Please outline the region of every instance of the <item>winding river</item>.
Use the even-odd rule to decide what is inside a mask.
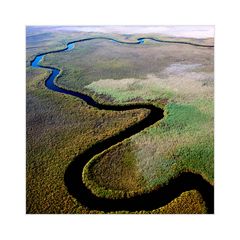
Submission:
[[[152,210],[164,206],[185,191],[195,189],[200,192],[206,204],[209,213],[214,213],[214,189],[212,185],[205,180],[201,175],[188,172],[183,172],[177,177],[171,180],[167,185],[148,193],[146,193],[129,198],[121,199],[108,199],[97,197],[86,187],[81,178],[84,167],[91,158],[112,146],[137,133],[150,126],[163,118],[163,110],[151,104],[110,105],[98,103],[88,95],[65,89],[56,85],[54,81],[60,74],[60,70],[59,69],[47,66],[42,66],[40,63],[44,56],[48,54],[66,51],[69,51],[74,48],[75,43],[100,39],[116,42],[120,44],[143,44],[146,39],[160,43],[186,44],[194,46],[212,48],[212,45],[204,45],[188,42],[162,40],[151,38],[138,38],[137,41],[131,42],[126,42],[107,37],[93,37],[69,42],[66,47],[60,50],[50,51],[37,55],[30,65],[35,68],[42,68],[51,70],[51,75],[45,80],[45,86],[49,89],[53,91],[74,96],[82,99],[89,105],[97,108],[100,110],[122,111],[142,108],[151,110],[147,117],[135,124],[127,128],[115,135],[95,144],[84,152],[79,155],[70,163],[65,172],[64,181],[69,193],[75,198],[84,206],[92,210],[97,210],[107,212],[124,210],[129,211]]]

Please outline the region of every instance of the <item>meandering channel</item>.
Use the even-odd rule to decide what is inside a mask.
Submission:
[[[150,126],[163,118],[163,110],[153,105],[149,104],[112,105],[102,104],[97,102],[89,96],[85,94],[65,89],[56,85],[54,81],[60,74],[60,70],[59,69],[47,66],[42,66],[40,63],[44,56],[48,54],[66,51],[69,51],[74,48],[75,43],[97,39],[101,39],[116,42],[120,44],[144,44],[145,39],[161,43],[186,44],[199,47],[205,47],[210,48],[215,46],[209,45],[205,45],[188,42],[162,40],[151,38],[138,38],[137,41],[131,42],[122,41],[107,37],[92,37],[69,42],[66,47],[60,50],[50,51],[37,55],[30,65],[35,68],[42,68],[51,70],[51,73],[45,82],[45,86],[49,89],[53,91],[74,96],[82,99],[89,105],[97,108],[101,110],[124,111],[134,109],[138,109],[142,108],[151,110],[147,117],[135,124],[123,130],[117,134],[95,144],[84,152],[79,155],[70,163],[65,172],[64,181],[69,193],[75,198],[84,206],[90,209],[104,211],[104,212],[119,211],[123,210],[128,211],[152,210],[164,206],[185,191],[195,189],[200,192],[206,204],[209,213],[213,213],[214,209],[214,189],[212,185],[205,180],[201,175],[188,172],[181,173],[179,176],[171,180],[167,185],[148,193],[124,199],[106,199],[95,196],[85,185],[82,180],[82,174],[84,167],[91,158],[112,146],[137,133]]]

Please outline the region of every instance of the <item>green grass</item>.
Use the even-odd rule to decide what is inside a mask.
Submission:
[[[66,88],[88,93],[101,102],[121,103],[130,102],[150,102],[159,106],[165,105],[165,118],[151,127],[96,156],[90,161],[84,171],[83,178],[85,182],[96,195],[113,198],[132,195],[151,190],[161,185],[167,184],[170,179],[183,171],[190,171],[199,173],[212,184],[214,180],[213,171],[213,54],[212,50],[188,46],[166,45],[158,45],[150,42],[146,45],[131,46],[98,40],[76,44],[75,49],[70,52],[48,55],[42,63],[63,69],[57,84]],[[47,90],[44,85],[44,81],[49,74],[46,70],[27,68],[27,213],[98,213],[100,212],[87,210],[68,194],[64,184],[64,173],[68,165],[76,155],[82,152],[98,141],[117,133],[145,116],[146,111],[140,110],[122,112],[100,111],[86,105],[83,101],[64,95]],[[69,34],[37,29],[29,33],[32,37],[27,42],[27,67],[35,54],[63,47],[67,41],[86,37],[86,34],[73,33]],[[195,190],[184,193],[166,206],[162,208],[152,211],[152,213],[205,213],[206,209],[200,195]],[[114,37],[125,38],[114,34]],[[98,34],[91,34],[87,36],[94,36]],[[136,39],[136,35],[129,39]]]
[[[127,140],[113,147],[102,154],[97,156],[90,161],[87,165],[84,172],[84,181],[92,190],[96,195],[111,198],[121,197],[126,195],[130,196],[144,192],[150,191],[162,185],[167,184],[170,179],[184,171],[189,171],[201,174],[206,180],[213,184],[214,178],[214,161],[213,121],[211,113],[213,112],[212,104],[205,100],[190,104],[178,104],[172,103],[167,105],[165,109],[166,116],[160,122]],[[200,111],[201,107],[207,108],[206,112]],[[102,177],[105,173],[107,178]]]
[[[64,174],[67,167],[74,157],[88,148],[96,142],[111,136],[144,117],[146,112],[142,110],[134,110],[122,112],[100,111],[88,106],[82,101],[75,98],[47,90],[44,85],[44,81],[46,74],[44,70],[32,70],[27,71],[27,168],[27,213],[58,213],[62,212],[66,213],[74,211],[79,207],[69,195],[64,184]]]
[[[189,171],[201,174],[206,180],[213,184],[214,180],[214,153],[213,118],[214,111],[213,96],[213,77],[210,66],[213,65],[212,58],[212,50],[208,50],[208,55],[202,55],[205,51],[201,53],[202,49],[196,48],[197,54],[202,56],[202,61],[196,62],[187,59],[188,64],[170,62],[164,69],[160,69],[158,74],[149,74],[145,79],[133,78],[126,78],[118,80],[112,79],[103,79],[93,82],[85,87],[100,94],[106,95],[114,102],[121,103],[135,101],[136,98],[140,101],[150,101],[158,105],[161,99],[167,99],[165,107],[165,117],[160,122],[116,146],[110,149],[104,153],[91,160],[86,167],[84,174],[84,180],[95,195],[111,198],[136,195],[143,192],[147,192],[160,186],[167,184],[170,179],[184,171]],[[106,172],[107,179],[101,176]],[[120,155],[121,162],[118,160]],[[171,48],[169,54],[172,54]]]
[[[47,70],[39,69],[35,69],[27,67],[26,75],[27,83],[26,90],[27,94],[26,98],[27,102],[27,147],[26,151],[27,155],[26,164],[26,188],[27,213],[64,213],[83,212],[87,213],[91,212],[80,205],[69,195],[64,184],[64,174],[68,165],[76,155],[82,152],[95,143],[117,133],[145,116],[146,111],[142,110],[137,110],[121,112],[101,111],[88,106],[86,103],[73,97],[53,92],[45,88],[44,82],[49,73]],[[38,47],[37,53],[45,50],[46,46],[44,48]],[[31,52],[27,60],[31,58]]]

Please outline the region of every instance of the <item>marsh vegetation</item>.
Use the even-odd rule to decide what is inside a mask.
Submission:
[[[115,146],[94,158],[86,167],[83,177],[86,182],[91,182],[90,189],[99,196],[108,192],[110,197],[115,198],[121,193],[142,193],[150,191],[167,184],[172,179],[184,171],[199,172],[212,186],[214,181],[213,168],[213,49],[188,46],[179,46],[175,44],[160,44],[149,41],[143,45],[130,46],[102,40],[94,40],[89,42],[83,42],[76,45],[73,51],[53,54],[46,56],[41,64],[56,67],[62,70],[62,75],[55,81],[59,86],[76,91],[84,92],[101,102],[115,104],[125,104],[135,102],[149,102],[160,107],[164,107],[165,115],[164,119],[150,127]],[[78,99],[49,91],[44,87],[44,82],[49,74],[48,70],[32,69],[28,64],[35,54],[50,50],[61,48],[67,41],[79,38],[79,34],[73,32],[66,37],[66,33],[43,33],[38,29],[27,34],[27,213],[85,213],[98,212],[88,210],[69,195],[64,185],[64,173],[68,165],[74,157],[90,147],[95,143],[115,134],[147,116],[148,112],[142,109],[119,112],[98,110],[89,106],[84,102]],[[167,205],[151,213],[203,213],[207,211],[201,195],[194,190],[183,193]],[[84,38],[84,33],[80,38]]]

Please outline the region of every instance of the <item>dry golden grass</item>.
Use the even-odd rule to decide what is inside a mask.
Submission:
[[[119,211],[116,213],[122,214],[126,214],[130,213],[135,214],[205,214],[207,213],[207,209],[205,203],[202,198],[201,194],[197,191],[195,190],[191,190],[189,191],[183,192],[180,196],[176,198],[166,205],[157,209],[150,211],[145,211],[145,210],[133,212],[123,211]],[[111,213],[115,213],[117,212],[113,212]]]
[[[78,211],[89,212],[75,201],[69,194],[64,184],[64,174],[68,164],[72,161],[75,156],[85,150],[93,144],[117,133],[121,130],[145,117],[146,111],[142,110],[133,110],[121,112],[105,111],[100,111],[94,108],[88,106],[82,101],[69,96],[53,92],[45,88],[44,81],[47,75],[46,71],[27,69],[27,145],[26,180],[27,190],[26,194],[27,206],[27,213],[69,213]]]
[[[198,191],[194,190],[184,192],[178,197],[165,206],[161,208],[152,211],[149,213],[156,214],[202,214],[206,214],[207,210],[204,202],[201,195]]]

